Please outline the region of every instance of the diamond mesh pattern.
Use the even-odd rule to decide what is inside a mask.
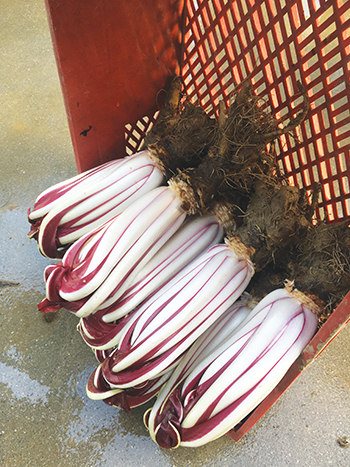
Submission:
[[[137,121],[137,122],[134,126],[128,123],[125,127],[125,131],[126,153],[129,155],[133,154],[141,149],[146,133],[150,131],[154,124],[158,116],[159,112],[158,110],[152,117],[146,116]]]
[[[301,109],[303,100],[295,86],[299,79],[306,89],[310,100],[310,110],[307,118],[297,130],[296,138],[288,136],[281,137],[276,145],[277,158],[280,167],[292,184],[310,188],[317,182],[321,184],[318,217],[335,221],[350,217],[350,20],[350,0],[186,0],[183,36],[182,74],[186,91],[192,100],[199,103],[210,115],[217,113],[219,102],[223,98],[228,105],[232,91],[246,79],[250,79],[257,95],[269,96],[267,106],[277,118],[287,121]],[[156,116],[142,118],[135,127],[125,129],[128,152],[134,152],[141,146],[144,134],[155,121]]]
[[[318,181],[322,187],[318,215],[332,221],[350,217],[350,114],[349,110],[350,82],[350,0],[327,1],[323,0],[211,0],[207,1],[187,0],[187,11],[184,34],[184,51],[182,72],[187,93],[209,113],[217,112],[219,100],[223,99],[228,103],[232,91],[245,79],[250,79],[257,95],[269,94],[269,104],[276,118],[291,119],[301,107],[302,99],[296,87],[297,80],[301,81],[307,90],[311,107],[307,119],[297,131],[297,139],[288,136],[280,138],[276,148],[279,165],[291,183],[310,188]]]

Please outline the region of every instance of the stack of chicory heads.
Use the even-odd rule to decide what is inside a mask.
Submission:
[[[109,162],[90,170],[59,184],[55,185],[42,193],[35,202],[33,210],[28,212],[28,219],[32,226],[28,236],[36,239],[38,243],[38,249],[43,255],[53,259],[61,259],[70,245],[87,233],[100,226],[122,212],[135,201],[154,188],[162,185],[165,181],[165,176],[163,172],[155,163],[149,152],[145,150],[130,156]]]
[[[227,244],[219,244],[211,247],[177,275],[166,285],[134,311],[122,331],[117,348],[105,359],[102,365],[103,376],[109,385],[123,389],[139,386],[171,369],[177,363],[184,353],[224,312],[232,304],[241,296],[254,273],[254,269],[248,258],[240,254]]]
[[[169,280],[186,265],[196,258],[211,246],[222,241],[224,234],[223,228],[215,216],[208,214],[196,215],[188,217],[181,227],[166,243],[159,251],[144,267],[138,274],[133,282],[118,300],[114,307],[114,312],[107,315],[108,321],[119,318],[126,315]]]
[[[134,388],[122,389],[111,386],[103,377],[102,366],[103,361],[107,358],[110,352],[96,351],[96,357],[101,363],[95,370],[90,377],[86,387],[87,395],[94,400],[102,400],[108,405],[116,406],[123,409],[128,412],[134,407],[141,405],[150,400],[157,394],[169,379],[173,373],[171,370]],[[181,360],[181,370],[176,369],[176,374],[181,373],[183,375],[190,366],[202,360],[248,315],[252,308],[252,302],[247,296],[239,300],[227,310],[224,313],[196,342],[193,346],[192,350],[185,355],[188,357]]]
[[[155,405],[145,415],[145,422],[154,441],[164,448],[174,449],[179,446],[197,447],[223,436],[252,411],[275,387],[308,343],[317,329],[318,319],[315,313],[309,309],[310,303],[296,293],[283,289],[278,289],[267,295],[248,315],[240,324],[229,332],[216,323],[210,331],[209,335],[203,335],[184,356],[157,398]],[[206,345],[211,345],[211,334],[217,330],[217,336],[222,336],[221,343],[208,351]],[[206,353],[201,354],[200,348]]]
[[[106,308],[102,305],[99,310],[85,317],[80,319],[79,329],[84,340],[90,347],[100,350],[104,350],[114,347],[118,342],[123,328],[127,321],[125,317],[130,313],[140,304],[166,284],[180,271],[211,246],[220,242],[224,234],[223,229],[216,217],[210,214],[189,216],[179,229],[147,263],[136,276],[132,283],[120,298],[113,304]]]
[[[87,234],[76,242],[68,249],[61,262],[47,267],[45,271],[46,291],[46,298],[39,306],[40,311],[51,311],[63,307],[76,313],[77,317],[84,317],[94,312],[101,306],[108,307],[118,299],[142,268],[172,236],[180,227],[187,216],[181,207],[181,201],[171,188],[162,186],[154,189],[147,193],[117,216],[102,226]]]

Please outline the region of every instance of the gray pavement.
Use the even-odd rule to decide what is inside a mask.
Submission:
[[[319,467],[327,466],[350,467],[350,450],[339,446],[336,439],[350,435],[350,326],[346,327],[304,374],[290,387],[270,410],[240,442],[236,443],[226,436],[201,448],[170,451],[161,449],[151,441],[142,423],[143,406],[129,414],[88,399],[85,393],[86,381],[96,365],[95,358],[76,330],[77,318],[63,309],[49,317],[38,312],[36,306],[44,295],[43,269],[51,262],[40,256],[34,240],[28,240],[27,210],[42,190],[75,174],[76,169],[47,21],[44,0],[1,0],[0,24],[0,281],[14,281],[19,285],[0,288],[0,467],[126,466],[151,467],[216,466],[282,467],[286,466]]]

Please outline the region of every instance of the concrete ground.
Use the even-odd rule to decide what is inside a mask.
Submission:
[[[350,450],[340,447],[337,438],[350,436],[350,326],[344,329],[311,367],[288,389],[274,406],[240,442],[236,443],[226,436],[201,448],[193,449],[180,448],[170,452],[161,449],[151,441],[142,421],[143,406],[129,414],[88,399],[85,393],[85,383],[96,365],[95,358],[76,331],[77,317],[62,310],[49,317],[38,312],[36,306],[44,295],[43,269],[50,262],[39,255],[35,241],[27,239],[28,227],[26,213],[38,194],[46,188],[75,174],[76,170],[47,22],[44,0],[2,0],[0,20],[0,154],[0,281],[13,281],[19,284],[0,289],[0,466],[6,467],[145,466],[159,467],[206,466],[229,467],[234,466],[265,467],[298,466],[305,467],[350,467]]]

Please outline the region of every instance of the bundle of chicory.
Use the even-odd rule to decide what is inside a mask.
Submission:
[[[223,228],[215,216],[207,214],[202,216],[191,216],[184,222],[180,228],[139,272],[122,296],[113,303],[112,297],[107,298],[108,306],[102,304],[97,310],[86,317],[80,318],[79,329],[86,343],[93,348],[100,349],[107,349],[116,345],[120,331],[126,320],[122,318],[129,314],[141,303],[167,283],[180,271],[189,264],[209,247],[221,241],[223,236]]]
[[[189,103],[181,109],[179,80],[177,80],[152,134],[146,138],[146,151],[88,172],[56,186],[40,195],[29,217],[33,224],[31,235],[37,238],[40,251],[47,256],[63,260],[45,269],[46,297],[39,305],[40,311],[53,311],[63,307],[80,317],[78,328],[84,340],[94,351],[99,364],[89,379],[87,389],[89,397],[128,410],[158,396],[154,405],[144,418],[153,440],[163,447],[199,446],[223,435],[252,411],[277,384],[315,333],[318,321],[316,307],[311,300],[291,289],[278,289],[267,295],[254,308],[241,297],[256,273],[286,261],[285,257],[298,243],[298,238],[311,230],[314,205],[299,188],[288,186],[282,178],[277,177],[272,153],[266,151],[266,145],[283,133],[288,133],[305,118],[309,102],[305,90],[299,86],[304,98],[304,109],[285,127],[260,109],[247,81],[227,111],[222,106],[218,124]],[[179,153],[179,165],[173,165]],[[257,290],[258,280],[250,289]],[[181,144],[174,144],[176,134]]]
[[[165,179],[164,173],[159,169],[148,151],[142,151],[132,156],[106,163],[96,168],[83,173],[64,182],[58,184],[43,192],[36,200],[32,211],[28,213],[28,218],[32,226],[28,236],[36,239],[38,243],[38,249],[43,255],[53,259],[61,258],[69,246],[85,234],[100,226],[120,213],[150,190],[164,183]]]
[[[214,324],[208,335],[203,335],[191,349],[185,354],[168,381],[159,394],[153,407],[145,415],[145,422],[154,441],[164,448],[174,449],[179,446],[195,447],[200,446],[225,434],[245,417],[269,394],[282,378],[310,340],[317,329],[318,319],[315,313],[315,304],[309,299],[299,293],[279,288],[266,296],[248,315],[238,326],[228,330],[221,326],[220,321]],[[212,344],[212,333],[217,337],[216,345],[208,353],[207,346]]]
[[[121,332],[117,348],[102,363],[102,373],[108,384],[120,388],[130,388],[146,382],[169,370],[195,341],[199,337],[242,295],[254,273],[254,268],[244,247],[234,241],[226,239],[226,243],[213,246],[175,276],[172,281],[143,303],[138,309],[134,310]],[[104,318],[108,322],[108,315]]]

